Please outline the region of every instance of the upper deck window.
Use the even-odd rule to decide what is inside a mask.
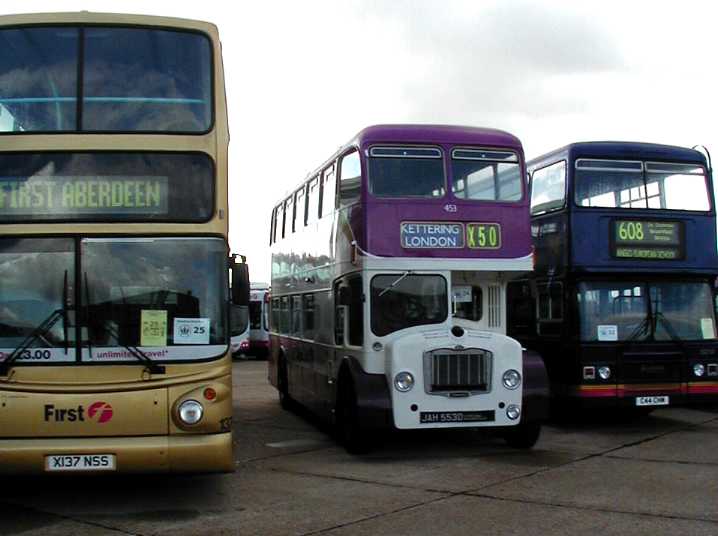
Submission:
[[[565,205],[566,161],[561,161],[536,170],[533,173],[531,183],[531,214],[540,214],[561,208]]]
[[[144,28],[54,26],[0,29],[0,45],[7,53],[0,58],[0,87],[4,88],[0,102],[0,132],[174,132],[201,133],[210,129],[212,121],[212,60],[210,40],[200,33]]]
[[[322,187],[321,218],[332,214],[335,209],[336,199],[336,178],[335,165],[332,164],[322,172]]]
[[[307,199],[307,225],[316,222],[319,217],[320,194],[319,177],[314,177],[308,182]]]
[[[340,163],[340,178],[339,195],[340,207],[348,206],[360,200],[361,186],[361,167],[359,154],[355,149],[353,151],[343,156]]]
[[[662,204],[653,207],[649,202],[649,208],[663,208],[675,210],[709,211],[710,205],[706,185],[705,172],[702,167],[692,164],[654,163],[646,162],[645,166],[646,172],[646,186],[649,197],[653,191],[657,201]]]
[[[445,196],[445,178],[444,167],[441,149],[428,147],[374,146],[369,151],[369,172],[370,190],[373,195],[379,197],[409,197],[436,198]]]
[[[659,163],[628,161],[578,159],[575,166],[575,201],[579,206],[590,207],[708,211],[710,207],[704,169],[696,164]]]
[[[306,208],[305,187],[303,187],[296,192],[295,197],[296,195],[295,208],[293,222],[293,232],[299,231],[305,226],[306,222]]]
[[[519,201],[522,197],[522,182],[519,161],[516,153],[509,151],[470,149],[454,149],[452,153],[453,193],[456,197],[465,199],[495,201]]]

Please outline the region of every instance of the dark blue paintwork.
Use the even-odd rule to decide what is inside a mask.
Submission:
[[[575,161],[581,158],[589,158],[698,164],[707,170],[706,159],[702,153],[691,149],[657,144],[630,142],[582,142],[572,144],[532,160],[527,165],[530,173],[549,164],[563,160],[567,160],[567,203],[565,209],[533,217],[532,224],[538,273],[557,275],[567,272],[613,272],[636,271],[647,273],[675,273],[712,274],[718,272],[718,253],[716,249],[716,213],[712,194],[713,190],[712,178],[707,174],[707,185],[711,206],[708,212],[650,209],[620,209],[577,206],[574,202],[574,183]],[[610,251],[610,226],[613,219],[627,217],[646,218],[654,220],[683,221],[685,226],[685,258],[678,260],[649,260],[612,258]],[[543,232],[547,229],[557,232]]]

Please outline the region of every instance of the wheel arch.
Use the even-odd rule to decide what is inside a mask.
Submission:
[[[393,426],[393,421],[390,394],[385,374],[371,374],[364,372],[358,360],[352,356],[344,356],[339,365],[337,374],[336,387],[334,395],[334,408],[337,408],[347,382],[351,381],[356,399],[359,418],[364,429],[381,429]]]

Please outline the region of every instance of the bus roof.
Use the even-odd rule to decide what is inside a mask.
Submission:
[[[179,18],[144,15],[109,13],[100,13],[85,11],[79,12],[43,13],[5,15],[0,17],[0,27],[36,25],[72,24],[109,25],[132,25],[189,29],[203,32],[211,35],[216,38],[218,33],[217,28],[214,24],[208,22]]]
[[[705,156],[699,151],[683,147],[650,143],[617,141],[591,141],[572,143],[530,160],[527,164],[529,168],[537,164],[550,160],[553,156],[566,155],[572,158],[606,158],[652,160],[665,161],[669,160],[676,161],[694,162],[706,166]]]
[[[521,144],[518,138],[507,132],[495,129],[463,126],[411,124],[387,124],[383,125],[375,125],[362,129],[353,140],[360,145],[375,143],[439,143],[482,145],[521,149]]]

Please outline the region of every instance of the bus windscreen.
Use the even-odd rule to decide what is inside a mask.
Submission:
[[[91,222],[123,221],[202,222],[211,218],[214,198],[214,172],[210,157],[200,153],[66,153],[44,152],[40,153],[14,153],[0,155],[0,221],[21,223],[74,221]]]
[[[4,88],[0,101],[0,132],[174,132],[201,133],[209,130],[212,123],[212,56],[209,38],[199,33],[147,28],[53,26],[45,27],[9,28],[0,31],[0,47],[7,52],[0,57],[0,87]]]
[[[448,301],[446,280],[441,275],[412,275],[407,272],[403,274],[393,274],[377,275],[371,279],[371,328],[373,333],[378,336],[384,336],[394,332],[414,326],[442,323],[447,318],[448,310]]]
[[[577,295],[580,324],[581,340],[602,342],[635,341],[703,340],[716,338],[715,315],[711,288],[705,283],[674,281],[634,281],[626,282],[589,281],[579,283]]]

